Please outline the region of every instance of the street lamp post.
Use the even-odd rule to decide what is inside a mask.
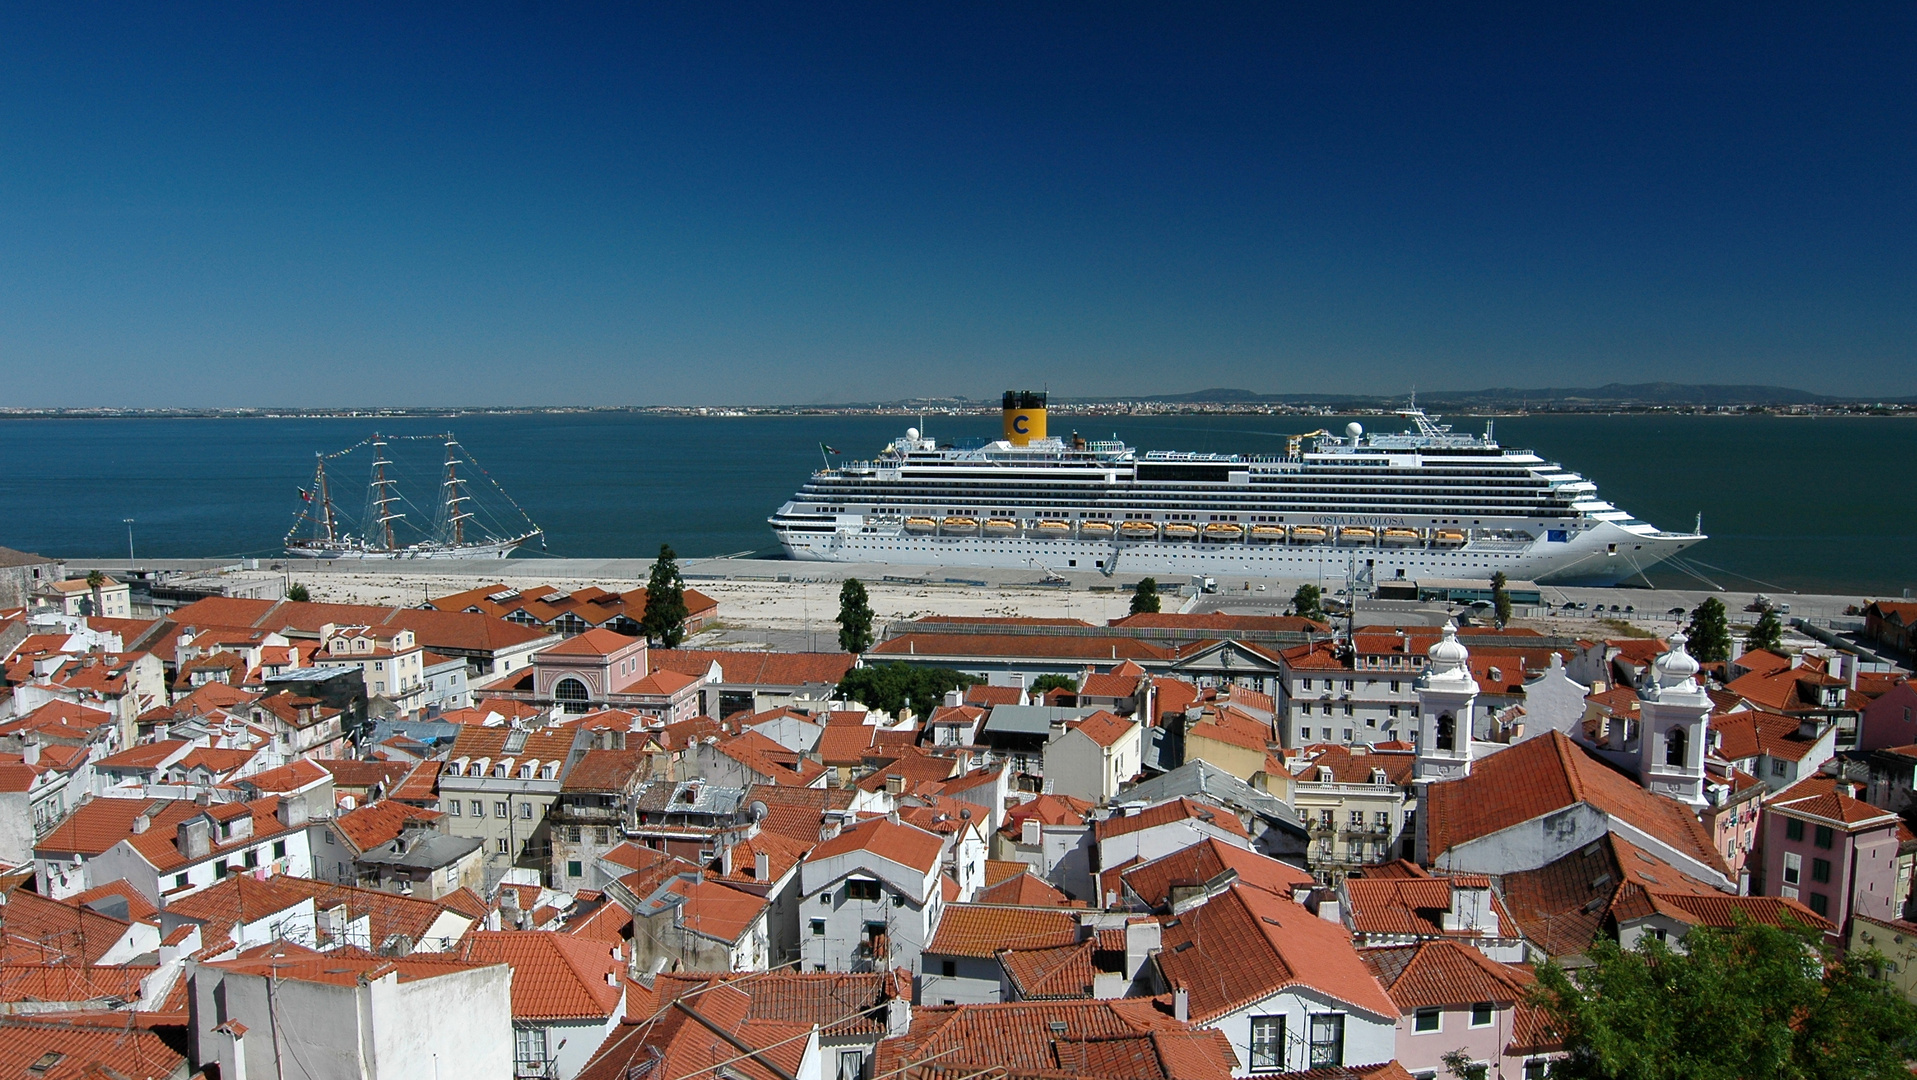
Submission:
[[[129,517],[122,520],[127,525],[129,560],[130,565],[135,561],[133,531],[134,518]]]

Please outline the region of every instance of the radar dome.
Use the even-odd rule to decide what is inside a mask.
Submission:
[[[906,434],[908,440],[916,440],[921,436],[918,428],[914,427],[908,427]]]
[[[1361,424],[1355,421],[1348,424],[1345,429],[1348,436],[1355,439],[1361,436],[1364,430]]]

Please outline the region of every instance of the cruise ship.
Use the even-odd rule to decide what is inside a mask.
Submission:
[[[1003,397],[1003,438],[974,447],[946,447],[914,427],[872,459],[817,471],[768,521],[790,558],[804,560],[1138,574],[1356,578],[1367,581],[1453,577],[1484,578],[1501,570],[1511,579],[1570,584],[1617,585],[1706,538],[1700,532],[1663,531],[1598,498],[1594,483],[1530,451],[1499,446],[1488,423],[1484,435],[1458,433],[1414,406],[1400,412],[1409,430],[1368,434],[1359,423],[1289,438],[1284,456],[1247,456],[1135,450],[1121,442],[1047,436],[1045,394],[1010,390]]]

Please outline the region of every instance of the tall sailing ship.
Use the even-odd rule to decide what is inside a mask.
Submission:
[[[1440,577],[1486,578],[1500,570],[1512,579],[1615,585],[1705,539],[1701,532],[1663,531],[1598,498],[1594,483],[1530,451],[1501,447],[1488,424],[1484,436],[1456,433],[1414,406],[1398,413],[1413,425],[1399,433],[1368,434],[1354,422],[1340,435],[1321,430],[1290,438],[1283,457],[1136,451],[1122,442],[1047,437],[1045,394],[1007,391],[1003,399],[1003,438],[970,449],[943,446],[914,427],[872,459],[824,468],[767,520],[787,554],[793,559],[948,566],[1304,577],[1354,572],[1367,581]]]
[[[544,533],[449,433],[412,436],[374,436],[333,454],[318,453],[312,488],[300,488],[302,505],[284,542],[287,555],[306,558],[360,560],[417,559],[503,559],[517,548]],[[424,518],[426,514],[400,491],[398,469],[387,453],[392,442],[443,441],[446,453],[429,525],[415,525],[411,517]],[[366,448],[372,451],[371,474],[362,516],[354,523],[334,499],[327,464]],[[466,490],[479,476],[505,507],[490,507]]]

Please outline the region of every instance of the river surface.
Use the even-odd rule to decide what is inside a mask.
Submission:
[[[870,457],[909,423],[891,417],[684,418],[621,414],[494,415],[444,419],[0,419],[0,545],[72,558],[124,556],[130,517],[136,554],[147,557],[275,556],[311,485],[316,452],[342,450],[378,430],[397,435],[453,431],[495,481],[545,529],[548,552],[566,557],[645,557],[667,542],[686,557],[774,550],[765,518],[821,464],[822,442],[855,457]],[[1917,584],[1917,502],[1911,480],[1917,456],[1917,420],[1877,418],[1544,415],[1496,420],[1499,442],[1534,449],[1597,482],[1600,496],[1663,528],[1689,528],[1701,512],[1709,541],[1685,553],[1691,568],[1728,587],[1895,596]],[[1051,433],[1121,438],[1142,449],[1281,454],[1285,435],[1320,425],[1341,431],[1346,419],[1254,416],[1056,418]],[[408,522],[430,521],[439,483],[437,442],[394,443],[392,468],[413,501]],[[334,498],[356,518],[362,513],[371,458],[362,450],[332,468]],[[929,433],[945,440],[997,437],[998,417],[931,418]],[[1698,579],[1668,566],[1650,576],[1661,585],[1696,585]],[[495,495],[483,500],[494,518],[511,519],[512,509]],[[1396,430],[1393,418],[1364,417],[1370,428]],[[1482,430],[1483,420],[1458,417],[1459,429]]]

